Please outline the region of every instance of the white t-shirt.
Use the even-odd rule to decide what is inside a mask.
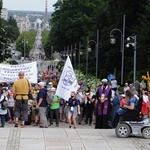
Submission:
[[[143,95],[143,100],[146,104],[147,102],[148,104],[149,100],[147,95]]]
[[[126,86],[125,88],[124,86],[124,93],[131,88],[128,87],[130,86]]]
[[[8,107],[14,107],[15,103],[13,96],[12,98],[8,98]]]
[[[111,80],[111,88],[116,88],[117,86],[117,80]]]

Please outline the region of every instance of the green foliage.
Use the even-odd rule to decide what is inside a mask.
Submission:
[[[21,34],[20,35],[16,42],[16,50],[22,52],[23,55],[24,53],[24,47],[25,49],[25,56],[28,57],[29,56],[29,52],[30,52],[33,46],[36,36],[36,31],[32,29],[33,30],[31,30],[28,32],[24,32]],[[25,48],[24,45],[24,40],[25,42]]]
[[[46,58],[50,58],[50,48],[48,44],[49,42],[48,43],[49,35],[49,31],[46,29],[44,29],[42,33],[42,44],[44,48],[46,56],[48,57]]]
[[[11,17],[7,20],[9,21],[7,21],[3,19],[2,20],[2,27],[6,32],[5,33],[5,37],[7,37],[7,39],[11,42],[15,41],[18,37],[20,35],[19,30],[17,26],[16,20]]]
[[[11,17],[7,20],[9,21],[3,20],[5,19],[0,19],[0,54],[1,52],[0,59],[1,63],[3,60],[4,59],[11,57],[10,53],[10,49],[9,51],[8,48],[9,44],[15,41],[18,37],[20,33],[19,34],[19,30],[17,26],[16,20],[15,20]]]
[[[15,19],[11,16],[10,17],[8,20],[8,24],[17,28],[17,23]]]
[[[90,86],[92,88],[90,89],[95,89],[99,86],[101,82],[100,83],[100,79],[96,79],[95,76],[88,74],[87,79],[86,81],[86,76],[79,70],[75,70],[75,72],[78,82],[83,81],[85,83],[86,83],[87,80],[87,84],[86,85]]]
[[[45,46],[45,50],[48,51],[52,45],[55,50],[60,52],[64,50],[68,46],[70,51],[70,45],[81,42],[85,47],[87,44],[86,38],[89,37],[91,40],[96,40],[96,31],[99,30],[99,36],[100,34],[99,42],[98,65],[98,78],[106,78],[108,74],[113,73],[116,68],[116,76],[119,84],[120,82],[121,68],[122,54],[120,51],[120,42],[121,36],[119,32],[115,32],[113,33],[116,39],[116,44],[112,45],[110,43],[110,31],[116,27],[122,31],[123,21],[123,16],[126,15],[125,39],[130,35],[137,35],[137,77],[140,81],[142,73],[149,70],[150,58],[149,60],[150,50],[150,44],[149,40],[150,30],[149,26],[150,22],[150,0],[139,0],[141,1],[133,0],[128,0],[124,1],[120,0],[85,0],[87,1],[81,0],[80,1],[74,0],[60,0],[54,5],[55,11],[52,15],[52,19],[49,21],[52,27],[47,41]],[[124,82],[133,82],[133,48],[132,45],[129,49],[125,47],[124,72]],[[89,53],[89,58],[88,73],[95,75],[95,44],[90,43],[90,48],[91,46],[93,52]],[[85,75],[86,65],[86,50],[87,49],[83,50],[83,54],[80,67]],[[125,40],[125,46],[128,42]]]

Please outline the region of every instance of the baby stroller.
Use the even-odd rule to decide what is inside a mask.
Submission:
[[[137,136],[141,136],[147,139],[150,138],[150,122],[149,118],[143,120],[142,117],[141,109],[142,107],[142,103],[143,99],[141,97],[138,101],[137,106],[137,108],[133,110],[127,110],[125,114],[124,114],[120,117],[119,122],[116,128],[115,127],[115,132],[118,137],[121,138],[125,138],[131,135]]]

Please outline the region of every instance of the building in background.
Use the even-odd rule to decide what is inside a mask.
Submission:
[[[28,16],[24,17],[20,17],[15,15],[16,16],[13,16],[17,23],[17,25],[21,34],[23,32],[29,32],[27,31],[31,30],[32,26],[31,28],[31,23],[29,17]]]
[[[1,13],[1,18],[5,20],[8,20],[8,10],[6,8],[2,8]]]
[[[45,23],[49,22],[48,21],[48,7],[47,0],[46,0],[45,7]]]

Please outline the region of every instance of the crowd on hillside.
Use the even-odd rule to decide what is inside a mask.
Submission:
[[[149,103],[148,90],[144,84],[140,84],[137,80],[135,85],[126,83],[125,84],[121,93],[118,91],[118,87],[116,79],[112,79],[110,82],[106,79],[101,80],[101,84],[96,90],[92,89],[87,85],[85,86],[84,82],[80,81],[79,83],[79,87],[77,92],[73,91],[70,94],[70,99],[65,100],[55,94],[60,77],[60,73],[53,72],[52,66],[45,72],[38,72],[38,84],[32,84],[32,93],[33,99],[28,100],[28,118],[25,122],[24,128],[27,125],[37,126],[43,128],[47,128],[50,126],[55,126],[59,127],[61,122],[68,123],[68,128],[75,128],[79,125],[90,125],[95,124],[95,129],[104,128],[110,128],[114,127],[118,121],[118,115],[123,114],[125,110],[121,110],[122,107],[130,109],[135,109],[139,99],[142,98],[143,100],[142,115],[143,113],[142,119],[148,118]],[[10,124],[14,124],[15,127],[18,127],[18,122],[21,118],[23,114],[18,117],[17,123],[16,123],[14,110],[15,110],[16,95],[12,95],[14,94],[13,88],[15,87],[14,83],[10,84],[3,84],[2,82],[1,86],[0,95],[1,95],[0,100],[1,101],[5,98],[8,103],[8,108],[4,110],[2,109],[2,105],[0,102],[0,109],[1,127],[4,127],[6,122]]]

